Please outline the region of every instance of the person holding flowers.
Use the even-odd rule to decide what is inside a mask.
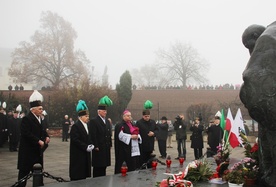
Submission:
[[[124,161],[128,167],[128,171],[133,171],[139,168],[140,148],[142,141],[141,137],[139,133],[139,129],[132,124],[132,120],[131,113],[128,109],[123,112],[123,118],[122,122],[116,125],[115,130],[114,136],[115,154],[115,174],[119,173],[122,165]]]

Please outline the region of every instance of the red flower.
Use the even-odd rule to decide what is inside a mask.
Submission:
[[[137,135],[139,134],[139,128],[138,127],[134,127],[134,129],[132,133],[132,134]]]
[[[251,149],[250,152],[252,153],[258,151],[258,144],[256,142]]]
[[[213,173],[213,175],[209,178],[211,179],[215,178],[219,178],[218,172],[217,172]]]
[[[216,171],[219,172],[220,170],[220,166],[221,165],[217,166]]]
[[[168,185],[167,180],[162,180],[160,184],[160,187],[168,187]]]

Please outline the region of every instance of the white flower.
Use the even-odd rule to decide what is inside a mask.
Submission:
[[[197,168],[197,165],[195,161],[191,162],[188,164],[189,169],[190,168]]]

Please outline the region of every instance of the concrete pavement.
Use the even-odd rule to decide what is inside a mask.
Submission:
[[[69,180],[69,142],[62,142],[60,137],[52,137],[50,144],[44,155],[44,171],[56,177],[61,177],[66,180]],[[17,180],[17,176],[18,172],[17,167],[17,160],[18,152],[9,152],[8,145],[7,143],[3,148],[0,148],[0,187],[9,187],[13,185]],[[231,151],[230,158],[236,158],[231,160],[230,164],[244,157],[243,153],[244,149],[239,146]],[[173,159],[177,157],[177,148],[175,138],[174,136],[172,144],[173,148],[167,148],[167,154],[170,154],[174,162],[179,162]],[[190,162],[190,161],[194,160],[193,151],[190,147],[190,142],[187,140],[186,145],[187,149],[186,162]],[[114,148],[112,148],[111,155],[111,166],[107,168],[107,175],[112,175],[114,172],[114,165],[115,161],[114,156]],[[59,183],[53,179],[45,178],[44,176],[44,184]],[[155,149],[154,154],[156,154],[158,159],[160,154],[158,148],[158,144],[156,140],[155,145]],[[28,187],[32,187],[32,178],[29,178],[27,185]],[[205,145],[204,151],[205,153],[207,145],[205,141]],[[161,161],[165,161],[165,159],[160,159]]]

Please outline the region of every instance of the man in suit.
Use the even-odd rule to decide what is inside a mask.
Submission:
[[[84,179],[88,177],[91,177],[91,153],[94,147],[92,144],[90,137],[90,128],[88,124],[89,120],[89,114],[88,109],[84,101],[80,100],[77,106],[78,118],[77,122],[72,126],[71,131],[70,152],[70,156],[69,175],[71,180],[79,180]]]
[[[29,98],[30,106],[30,112],[22,120],[20,128],[20,133],[21,133],[19,150],[18,155],[18,170],[19,168],[18,180],[19,180],[29,174],[33,169],[33,165],[37,163],[41,164],[43,168],[43,151],[50,141],[50,139],[47,133],[43,127],[41,123],[41,116],[43,109],[42,105],[43,97],[36,89]],[[20,186],[26,186],[26,181],[22,183],[21,182]]]
[[[91,130],[91,138],[93,143],[95,147],[92,153],[92,157],[93,175],[94,179],[96,177],[105,176],[106,174],[106,168],[111,165],[111,159],[110,150],[112,146],[111,137],[112,132],[111,130],[111,126],[109,121],[106,117],[107,113],[107,105],[103,104],[99,104],[98,107],[97,113],[98,113],[97,117],[93,118],[90,122]]]

